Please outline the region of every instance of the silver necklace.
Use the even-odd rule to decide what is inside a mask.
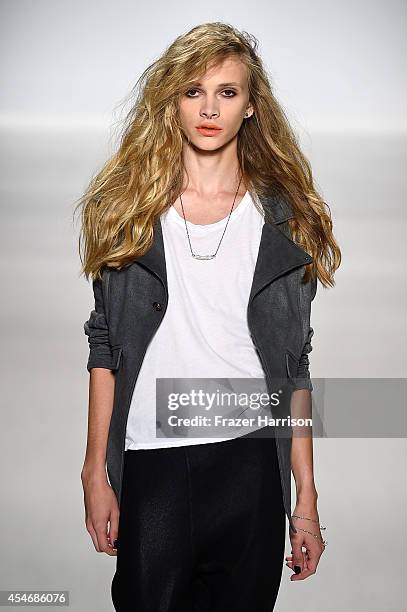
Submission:
[[[228,225],[233,209],[235,202],[240,186],[242,178],[241,176],[238,186],[233,202],[226,224],[224,230],[217,248],[215,253],[206,255],[200,255],[193,252],[190,238],[188,230],[187,223],[185,216],[183,204],[181,194],[180,195],[180,199],[186,230],[192,257],[199,260],[210,260],[215,258],[219,249]]]

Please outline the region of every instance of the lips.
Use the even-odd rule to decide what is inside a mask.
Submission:
[[[205,126],[197,126],[196,128],[202,135],[207,136],[213,136],[219,134],[222,130],[223,129],[215,126],[207,126],[203,125]]]

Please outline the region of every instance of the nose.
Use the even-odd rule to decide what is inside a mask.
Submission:
[[[202,111],[201,114],[202,117],[205,117],[205,119],[214,119],[218,117],[219,117],[219,113],[216,111]]]
[[[219,112],[214,101],[211,101],[207,99],[203,104],[200,112],[201,116],[202,116],[207,119],[211,119],[219,117]]]
[[[218,117],[219,115],[220,114],[216,111],[210,111],[204,110],[206,111],[201,111],[201,116],[202,116],[208,119],[212,119]]]

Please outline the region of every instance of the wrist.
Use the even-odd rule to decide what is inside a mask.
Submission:
[[[317,503],[318,499],[318,494],[316,490],[315,486],[309,486],[305,487],[301,487],[297,489],[297,504],[302,506],[309,507],[315,507]]]
[[[81,478],[82,482],[91,480],[94,481],[103,481],[103,482],[107,480],[106,470],[104,464],[100,462],[85,462],[82,469],[81,474]]]

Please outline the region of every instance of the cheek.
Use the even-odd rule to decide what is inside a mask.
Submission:
[[[242,110],[242,114],[234,112],[228,119],[227,124],[230,132],[234,134],[236,134],[239,130],[242,124],[243,120],[243,112]]]
[[[242,123],[245,110],[240,101],[239,103],[233,104],[224,105],[222,112],[224,118],[227,124],[232,128],[239,128],[240,124]]]
[[[193,123],[197,111],[191,103],[183,101],[185,102],[180,103],[179,108],[179,115],[181,123],[185,126],[187,126]]]

